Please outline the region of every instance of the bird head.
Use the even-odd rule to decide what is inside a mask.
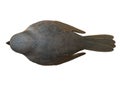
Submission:
[[[22,33],[15,34],[10,40],[11,41],[6,42],[6,44],[10,45],[11,48],[15,51],[19,53],[25,54],[26,53],[30,51],[33,47],[34,43],[33,44],[34,41],[32,40],[34,40],[31,36],[31,35],[26,32],[22,32]]]

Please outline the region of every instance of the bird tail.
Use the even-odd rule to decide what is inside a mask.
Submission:
[[[85,47],[86,45],[85,49],[90,50],[98,51],[105,52],[112,51],[115,46],[115,41],[113,40],[113,36],[109,35],[94,35],[90,36],[86,36],[84,37],[85,41]]]

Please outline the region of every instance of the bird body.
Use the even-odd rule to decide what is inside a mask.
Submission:
[[[99,51],[112,51],[115,46],[114,44],[113,37],[114,36],[108,35],[101,35],[85,36],[81,36],[76,33],[85,33],[85,32],[67,24],[61,23],[63,22],[53,21],[41,21],[31,25],[24,31],[20,33],[16,34],[11,38],[10,43],[11,48],[15,51],[24,55],[30,60],[38,64],[45,65],[57,65],[68,61],[76,58],[80,56],[85,54],[84,52],[75,54],[77,52],[84,49]]]

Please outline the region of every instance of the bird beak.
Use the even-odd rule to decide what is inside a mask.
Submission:
[[[10,45],[10,41],[9,41],[7,42],[5,43],[9,45]]]

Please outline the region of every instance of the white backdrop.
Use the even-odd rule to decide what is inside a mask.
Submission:
[[[0,47],[1,45],[0,52],[0,86],[120,86],[120,34],[119,28],[120,30],[120,4],[119,0],[0,0]],[[69,62],[62,64],[58,66],[44,66],[38,65],[29,61],[26,57],[11,50],[9,46],[4,43],[9,40],[11,36],[26,29],[29,25],[33,23],[42,20],[56,20],[67,23],[85,31],[86,31],[86,35],[95,34],[110,34],[115,36],[114,40],[116,40],[116,47],[114,51],[112,52],[104,53],[100,52],[96,52],[84,50],[87,54],[83,56]]]

